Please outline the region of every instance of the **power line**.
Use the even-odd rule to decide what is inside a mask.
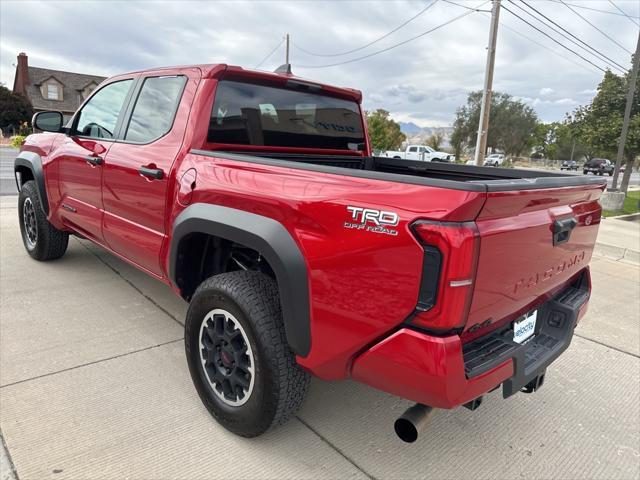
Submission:
[[[581,55],[577,52],[566,46],[545,32],[529,22],[503,5],[502,7],[507,11],[528,25],[544,35],[562,47],[598,69],[603,72],[607,71],[586,58]]]
[[[596,71],[582,63],[579,63],[571,58],[567,56],[563,55],[541,43],[537,41],[517,30],[501,22],[502,27],[537,45],[542,48],[567,61],[592,73],[597,73]],[[442,0],[453,5],[470,10],[475,10],[459,3],[454,2],[450,0]],[[482,13],[486,18],[489,18],[488,14]],[[480,10],[476,11],[485,12]]]
[[[603,13],[620,16],[628,16],[623,14],[606,10],[598,9],[581,5],[579,5],[571,3],[567,3],[566,5],[570,5],[574,7],[593,11],[601,13]],[[564,3],[559,0],[549,0],[547,1],[551,1],[555,3]],[[640,19],[640,17],[636,17],[630,16],[630,18],[634,19]]]
[[[491,12],[491,10],[480,10],[479,7],[473,8],[474,7],[469,7],[465,5],[449,0],[441,0],[443,1],[450,4],[469,10],[481,12]]]
[[[331,67],[356,62],[391,50],[424,36],[452,23],[477,11],[479,7],[484,5],[491,0],[486,0],[474,9],[468,11],[430,29],[408,39],[375,52],[359,57],[345,61],[322,65],[298,65],[296,67],[313,69]]]
[[[517,30],[503,23],[501,27],[507,29],[516,34],[545,49],[557,56],[566,60],[592,73],[598,73],[590,67],[578,62],[567,56],[563,55],[541,43],[529,37]]]
[[[274,49],[269,52],[262,60],[262,61],[257,64],[254,68],[255,69],[259,68],[263,64],[275,53],[282,44],[284,41],[284,37],[277,45]]]
[[[591,26],[598,31],[604,36],[624,50],[630,54],[633,53],[625,47],[595,25],[575,10],[568,4],[563,1],[564,0],[559,0],[560,2]]]
[[[347,55],[364,49],[386,38],[402,28],[420,16],[440,0],[434,0],[415,15],[384,35],[360,47],[340,53],[327,54],[317,53],[307,50],[299,46],[295,43],[292,44],[294,48],[309,55],[321,57],[334,57]]]
[[[626,17],[633,23],[637,26],[640,26],[640,24],[629,15],[616,4],[611,0],[609,0],[609,3],[613,6]]]
[[[573,34],[541,12],[524,0],[521,0],[522,3],[537,14],[553,24],[556,28],[552,27],[530,12],[526,10],[513,0],[508,0],[514,5],[550,29],[584,50],[591,55],[602,57],[597,60],[602,60],[610,66],[617,69],[622,73],[626,73],[627,70],[622,66]],[[566,32],[567,36],[562,32]],[[591,51],[587,50],[588,47]],[[558,27],[561,31],[558,31]]]

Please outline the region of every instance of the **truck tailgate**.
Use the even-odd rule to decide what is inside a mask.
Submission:
[[[474,291],[468,318],[463,336],[470,339],[500,324],[505,324],[535,308],[554,294],[588,264],[594,247],[601,215],[601,208],[598,201],[604,185],[583,185],[574,187],[488,192],[486,202],[476,221],[480,237],[480,244]]]

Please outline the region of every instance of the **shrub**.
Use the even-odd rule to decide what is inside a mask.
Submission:
[[[15,148],[20,148],[23,144],[27,136],[23,135],[16,135],[10,138],[10,145]]]

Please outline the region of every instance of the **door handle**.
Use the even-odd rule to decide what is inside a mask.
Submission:
[[[139,169],[139,173],[144,176],[150,178],[158,180],[160,180],[163,178],[164,174],[163,170],[158,168],[150,168],[143,166]]]
[[[94,166],[98,166],[103,164],[103,158],[99,156],[85,156],[84,158],[87,163]]]

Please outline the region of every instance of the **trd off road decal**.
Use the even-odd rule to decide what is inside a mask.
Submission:
[[[398,225],[399,221],[399,216],[394,212],[380,210],[353,206],[346,206],[347,209],[351,215],[351,219],[344,222],[344,227],[350,229],[354,229],[390,235],[394,236],[398,235],[398,230],[389,227],[394,227]]]

